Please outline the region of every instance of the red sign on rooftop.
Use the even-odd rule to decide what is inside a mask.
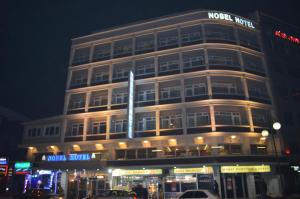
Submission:
[[[291,42],[295,43],[300,44],[300,39],[296,37],[289,35],[286,34],[286,33],[279,31],[275,31],[275,36],[276,36],[282,39],[289,40]]]

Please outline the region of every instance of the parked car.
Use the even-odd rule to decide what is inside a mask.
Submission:
[[[95,199],[138,199],[135,193],[134,192],[130,192],[122,190],[109,190],[105,192],[104,192],[101,194],[95,197]]]
[[[216,194],[209,190],[200,189],[198,190],[188,190],[181,194],[178,198],[179,199],[220,199],[220,197],[216,195]]]

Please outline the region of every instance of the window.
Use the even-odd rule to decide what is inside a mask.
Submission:
[[[261,57],[249,54],[243,53],[242,55],[244,63],[244,66],[246,70],[257,72],[265,73],[263,65],[263,61]]]
[[[268,100],[269,98],[269,96],[266,85],[264,82],[254,81],[256,80],[251,80],[247,79],[248,88],[249,96],[255,98],[264,99]]]
[[[182,128],[182,115],[180,114],[174,114],[172,115],[161,115],[161,119],[160,126],[161,129],[167,129]]]
[[[222,50],[208,49],[208,61],[210,66],[218,65],[225,66],[231,66],[240,67],[239,61],[238,59],[237,52],[235,51],[226,50]]]
[[[109,66],[102,66],[100,67],[94,68],[92,74],[92,78],[91,82],[94,83],[108,82],[109,78],[109,76],[108,72]]]
[[[256,155],[263,155],[267,154],[267,146],[265,145],[251,144],[250,146],[251,154]]]
[[[119,119],[115,120],[112,120],[111,125],[111,133],[120,133],[127,132],[127,120],[125,119]]]
[[[215,112],[216,124],[233,125],[241,125],[241,116],[239,112]]]
[[[129,72],[132,67],[132,62],[126,62],[124,63],[116,64],[112,67],[114,67],[113,72],[113,80],[124,79],[128,78]]]
[[[108,102],[107,96],[108,98],[108,92],[106,91],[99,91],[97,92],[93,92],[91,95],[90,103],[90,107],[99,106],[106,106]]]
[[[136,64],[135,67],[135,75],[138,76],[150,74],[154,74],[155,72],[154,58],[146,58],[148,59],[138,60],[134,63]]]
[[[110,44],[99,44],[101,45],[96,45],[94,48],[93,60],[96,61],[105,60],[110,59],[111,48]]]
[[[204,29],[205,29],[206,39],[209,41],[219,40],[230,41],[235,41],[234,33],[233,28],[233,27],[218,25],[220,24],[205,24]]]
[[[202,30],[201,26],[193,26],[189,27],[185,27],[181,29],[181,41],[182,45],[186,44],[199,42],[202,41],[203,37],[202,34]]]
[[[73,136],[78,136],[83,135],[83,125],[84,127],[83,123],[74,123],[72,124],[71,125],[70,130],[68,134],[66,135]]]
[[[185,85],[185,96],[188,97],[200,96],[205,95],[207,94],[207,90],[206,85],[205,83],[199,83],[197,84],[197,83],[195,84]]]
[[[182,157],[186,156],[186,152],[185,147],[177,146],[175,147],[164,147],[164,155],[167,157]]]
[[[148,90],[139,90],[136,95],[136,101],[139,102],[144,102],[155,101],[155,91],[154,89],[150,89]]]
[[[213,82],[212,85],[212,90],[213,94],[237,94],[238,92],[237,86],[232,83],[225,83]]]
[[[92,134],[105,134],[106,132],[106,122],[104,121],[100,121],[102,122],[93,122],[92,125]]]
[[[72,62],[72,65],[77,65],[87,63],[89,62],[90,52],[90,47],[85,47],[87,48],[83,48],[77,49],[75,50],[74,55]]]
[[[261,126],[266,127],[271,124],[270,113],[269,111],[261,109],[255,109],[253,108],[251,109],[253,122],[254,126]]]
[[[78,71],[74,71],[72,72],[71,85],[69,86],[74,87],[72,86],[86,85],[87,81],[87,76],[88,70],[80,70]]]
[[[38,137],[42,135],[42,128],[38,127],[33,127],[35,128],[29,128],[27,131],[27,133],[28,137]]]
[[[204,54],[205,53],[201,50],[202,51],[194,51],[183,53],[183,65],[184,69],[187,69],[200,67],[205,65]]]
[[[187,119],[188,127],[191,128],[200,126],[209,125],[210,123],[210,116],[209,112],[196,112],[192,113],[187,113]]]
[[[160,32],[157,37],[158,39],[157,46],[158,44],[158,49],[165,49],[169,47],[174,47],[178,45],[178,34],[177,30],[169,30],[171,31]]]
[[[136,44],[135,50],[136,54],[147,52],[154,51],[154,35],[150,34],[152,35],[147,35],[141,36],[136,38],[135,44]]]
[[[116,57],[127,56],[132,55],[132,39],[125,39],[127,40],[123,40],[114,42],[114,57]]]
[[[243,30],[244,29],[238,29],[239,39],[241,44],[244,45],[257,48],[259,49],[260,48],[258,40],[258,34],[257,36],[256,32]]]
[[[163,100],[178,98],[180,98],[181,97],[180,88],[181,90],[180,86],[173,86],[175,87],[170,87],[160,88],[160,99]]]
[[[112,104],[124,104],[128,102],[128,93],[127,88],[123,88],[119,89],[114,89],[112,93]]]
[[[58,126],[46,126],[45,129],[45,136],[58,136],[60,133],[60,127]]]
[[[116,158],[117,160],[132,159],[143,159],[152,158],[156,158],[157,156],[156,152],[152,152],[156,150],[156,148],[146,148],[148,149],[142,148],[144,149],[120,149],[116,150]]]
[[[85,94],[73,94],[75,95],[71,95],[69,103],[69,110],[74,109],[81,109],[85,107]]]
[[[147,116],[149,117],[145,116],[147,117],[142,117],[137,119],[137,131],[141,131],[154,130],[156,129],[156,121],[155,116],[153,117]]]
[[[160,57],[158,58],[159,72],[161,72],[174,71],[179,70],[179,58],[178,54],[172,54],[174,55],[169,55]]]

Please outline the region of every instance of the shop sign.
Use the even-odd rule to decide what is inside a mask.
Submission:
[[[206,174],[213,173],[213,168],[211,167],[203,167],[199,168],[178,168],[174,169],[174,174],[184,174],[199,173]]]
[[[6,158],[0,158],[0,165],[7,165],[8,163]]]
[[[221,173],[257,173],[270,172],[271,170],[271,169],[270,165],[255,165],[251,166],[221,166]]]
[[[115,169],[117,170],[113,170],[112,175],[114,176],[118,176],[135,175],[161,175],[162,173],[162,169],[151,169],[135,170],[127,170]]]
[[[8,172],[8,166],[6,165],[0,165],[0,176],[7,176]]]
[[[14,165],[15,170],[15,174],[24,175],[22,174],[27,174],[31,172],[31,163],[29,162],[16,162]]]
[[[300,39],[294,36],[292,36],[280,31],[275,31],[274,35],[275,33],[275,37],[276,36],[280,38],[285,40],[289,40],[290,42],[300,44]]]
[[[208,12],[208,17],[209,19],[224,20],[233,22],[246,27],[253,29],[255,29],[254,25],[253,24],[250,20],[248,20],[235,16],[234,16],[230,14],[219,12]]]
[[[49,156],[42,158],[46,161],[51,162],[68,161],[87,161],[91,160],[91,155],[89,154],[69,154],[68,156],[66,155],[47,155]]]

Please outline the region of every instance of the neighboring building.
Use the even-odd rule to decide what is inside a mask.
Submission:
[[[292,166],[298,166],[298,170],[299,172],[300,160],[300,28],[287,23],[271,16],[259,12],[258,18],[261,24],[265,47],[266,54],[268,59],[269,69],[273,87],[275,100],[275,104],[277,108],[279,120],[284,124],[281,131],[286,143],[285,153],[290,155],[292,162],[291,161]],[[293,189],[300,191],[300,177],[297,171],[298,177],[298,187]],[[291,187],[296,184],[294,180],[293,182],[289,187]]]
[[[9,178],[9,173],[8,171],[16,160],[26,160],[26,150],[18,147],[22,142],[22,137],[23,127],[22,123],[29,120],[28,118],[7,108],[0,106],[0,195],[5,192],[8,184]]]
[[[45,187],[57,193],[58,187],[62,187],[66,193],[83,197],[96,194],[107,188],[132,189],[141,192],[139,184],[148,188],[148,193],[154,197],[163,193],[166,198],[170,198],[187,189],[210,188],[217,182],[220,194],[225,198],[254,198],[261,193],[261,182],[266,181],[269,195],[277,196],[281,195],[282,183],[276,172],[278,163],[285,164],[279,137],[275,137],[279,156],[274,153],[273,140],[261,136],[262,129],[272,129],[271,124],[277,119],[259,24],[233,14],[214,11],[195,11],[115,28],[73,39],[72,43],[64,111],[63,115],[34,121],[26,123],[26,127],[23,145],[29,148],[28,158],[37,163],[35,169],[41,175],[33,175],[31,182],[33,188],[42,177]]]

